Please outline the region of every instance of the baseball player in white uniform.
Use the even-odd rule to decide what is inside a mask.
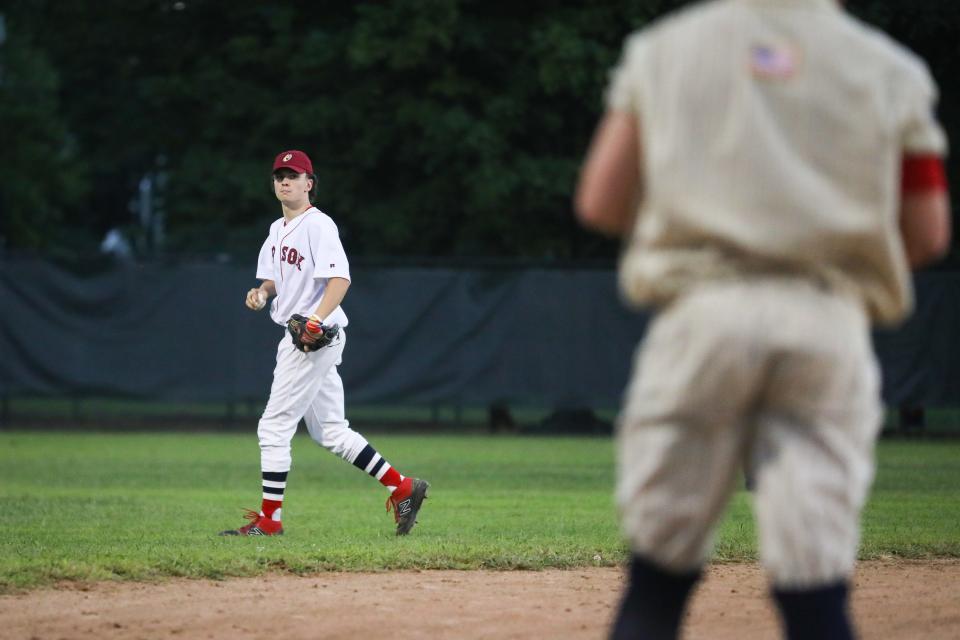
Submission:
[[[291,441],[302,417],[313,440],[378,480],[390,491],[386,509],[394,511],[398,535],[406,535],[413,527],[429,486],[426,481],[401,475],[360,434],[350,428],[345,416],[343,384],[337,370],[345,347],[348,319],[340,305],[350,284],[349,266],[334,220],[311,204],[316,184],[311,159],[300,150],[281,151],[273,163],[273,187],[284,214],[272,224],[259,255],[256,277],[263,283],[247,292],[246,307],[261,310],[271,296],[270,318],[283,328],[295,316],[310,316],[303,339],[308,344],[298,349],[296,336],[284,334],[278,345],[271,393],[258,426],[261,461],[263,498],[260,511],[247,511],[248,523],[240,528],[224,531],[221,535],[282,535],[282,504],[291,462]],[[325,347],[310,349],[329,342]],[[310,337],[311,330],[318,338]]]
[[[607,107],[583,167],[576,198],[578,217],[587,226],[626,238],[619,273],[622,294],[632,303],[658,310],[637,356],[618,425],[618,504],[632,553],[628,587],[611,634],[616,638],[676,638],[686,601],[710,553],[712,531],[727,503],[743,464],[754,478],[761,558],[788,638],[851,638],[853,631],[846,604],[859,538],[859,516],[874,473],[873,451],[881,414],[878,370],[870,340],[870,325],[899,323],[913,307],[910,270],[939,258],[949,246],[949,213],[942,159],[947,140],[932,113],[937,90],[923,62],[890,39],[846,14],[835,0],[713,0],[679,11],[630,36],[607,91]]]

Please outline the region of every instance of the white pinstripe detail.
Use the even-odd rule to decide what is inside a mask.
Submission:
[[[262,486],[267,487],[275,488],[279,488],[283,489],[286,485],[286,481],[282,481],[262,480]]]
[[[277,501],[283,501],[283,494],[275,494],[269,493],[265,491],[263,494],[263,499]]]
[[[380,453],[375,453],[371,460],[365,468],[364,471],[369,474],[372,469],[381,458]]]
[[[381,479],[392,466],[386,461],[380,469],[375,476],[377,480]]]

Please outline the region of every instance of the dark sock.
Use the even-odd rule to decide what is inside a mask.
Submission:
[[[786,636],[789,640],[850,640],[854,637],[847,611],[848,586],[845,581],[836,584],[815,589],[793,590],[774,589],[773,594],[781,614]]]
[[[392,492],[400,485],[404,477],[385,460],[371,445],[367,444],[361,452],[357,455],[352,464],[375,478]]]
[[[634,554],[631,561],[628,586],[611,634],[611,640],[671,640],[677,637],[683,612],[690,593],[700,576],[699,571],[679,575],[665,571]]]

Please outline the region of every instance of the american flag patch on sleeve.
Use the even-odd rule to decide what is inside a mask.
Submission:
[[[785,45],[756,44],[750,48],[750,69],[754,75],[761,78],[778,79],[785,79],[791,77],[796,72],[799,65],[799,57],[793,48]]]

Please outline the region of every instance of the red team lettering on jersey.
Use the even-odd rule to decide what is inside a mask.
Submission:
[[[305,256],[294,247],[289,247],[285,245],[281,247],[280,263],[286,262],[288,264],[296,266],[298,270],[302,270],[302,263],[305,258]],[[271,258],[275,258],[276,254],[276,246],[271,246]],[[332,268],[335,265],[331,265]]]
[[[341,243],[336,225],[326,214],[311,206],[307,211],[289,221],[279,218],[272,223],[267,237],[262,246],[258,257],[257,278],[275,281],[276,295],[271,306],[271,317],[279,326],[284,326],[292,314],[309,315],[315,312],[323,296],[329,278],[350,279],[348,262]],[[347,326],[347,317],[339,305],[325,320],[338,324],[343,328]]]

